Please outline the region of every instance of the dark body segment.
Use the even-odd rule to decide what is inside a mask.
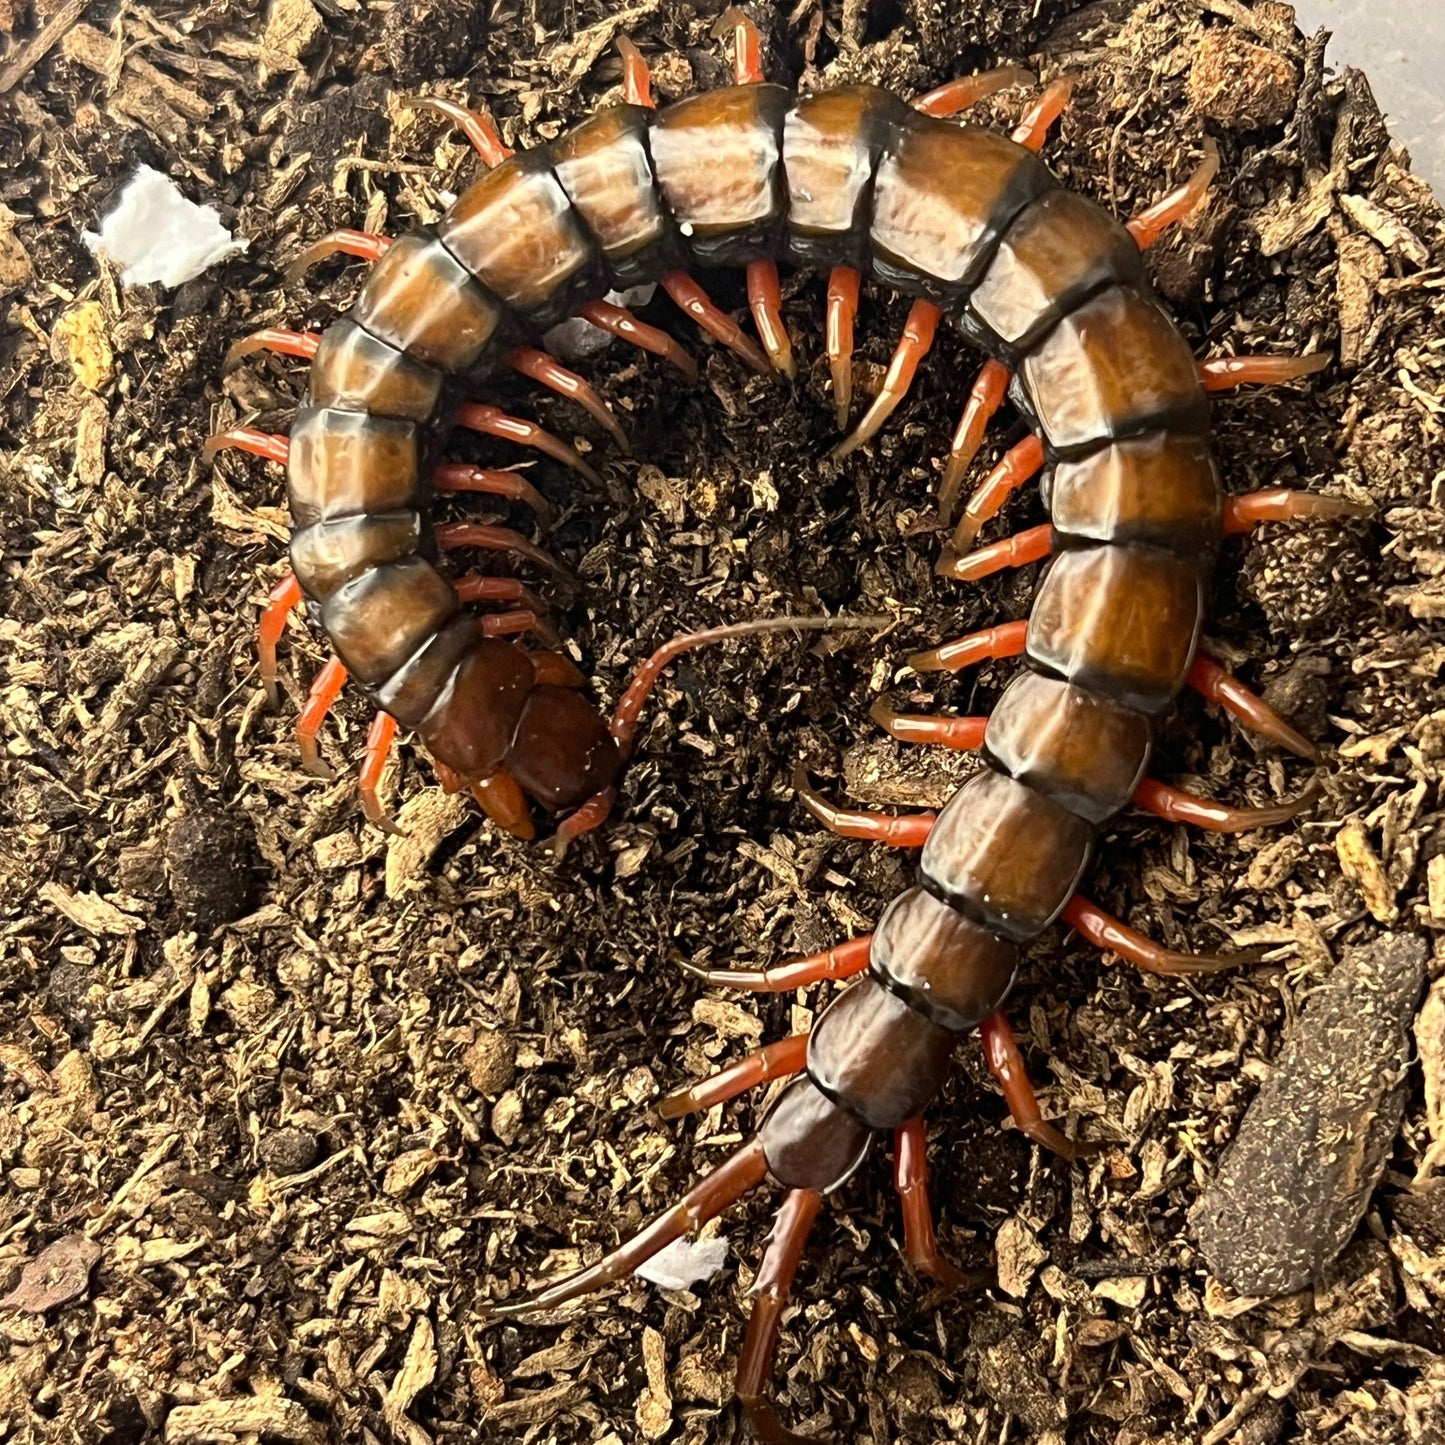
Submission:
[[[322,622],[349,672],[365,687],[378,684],[390,678],[429,643],[441,626],[456,614],[459,606],[455,590],[427,559],[415,556],[369,569],[340,588],[322,604]]]
[[[371,413],[376,416],[425,423],[434,416],[442,389],[442,373],[373,335],[347,317],[331,326],[322,337],[308,377],[309,403],[314,406]]]
[[[290,547],[291,563],[298,577],[305,577],[308,592],[317,601],[325,602],[333,593],[367,569],[396,561],[415,553],[422,544],[424,532],[422,515],[414,509],[360,514],[320,523],[293,533]]]

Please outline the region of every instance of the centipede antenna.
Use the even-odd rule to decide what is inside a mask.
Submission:
[[[705,1078],[674,1090],[663,1096],[656,1107],[662,1119],[676,1119],[730,1100],[756,1086],[797,1074],[805,1067],[808,1038],[807,1033],[799,1033],[766,1045]]]
[[[959,422],[940,484],[938,505],[941,525],[948,526],[964,478],[981,446],[987,426],[1002,404],[1012,377],[1010,369],[1001,362],[990,359],[981,369],[973,385]]]
[[[727,1160],[633,1238],[595,1264],[544,1288],[522,1300],[492,1306],[488,1313],[495,1318],[514,1318],[564,1304],[629,1276],[640,1266],[674,1241],[694,1232],[764,1180],[768,1167],[760,1140],[753,1139],[736,1151]]]
[[[307,360],[314,359],[320,344],[321,332],[305,332],[267,327],[236,341],[228,349],[222,365],[222,375],[230,375],[245,357],[263,350]]]
[[[961,113],[983,99],[1007,88],[1035,84],[1037,79],[1034,72],[1022,67],[1010,66],[955,79],[912,101],[912,108],[924,114],[937,117],[947,117]]]
[[[402,832],[380,801],[378,794],[380,783],[395,740],[397,728],[396,720],[390,715],[378,710],[368,731],[361,768],[358,777],[358,790],[363,813],[367,820],[383,832],[395,836],[402,836]]]
[[[222,450],[237,449],[284,466],[287,462],[289,453],[289,439],[281,435],[262,432],[253,428],[239,427],[211,435],[203,445],[201,456],[203,461],[210,462]]]
[[[650,70],[647,62],[631,38],[625,34],[619,33],[614,42],[622,58],[623,72],[623,98],[625,103],[649,109],[655,109],[655,102],[652,94]]]
[[[850,266],[835,266],[829,273],[826,319],[826,348],[830,364],[838,426],[839,430],[846,430],[852,399],[852,357],[854,340],[853,329],[858,307],[861,279],[860,271]]]
[[[868,411],[853,433],[835,448],[832,454],[835,460],[844,458],[875,435],[906,395],[921,361],[931,349],[943,312],[933,303],[920,299],[913,302],[902,336],[891,361],[883,385]]]
[[[812,788],[803,765],[799,762],[794,769],[792,784],[800,802],[828,830],[845,838],[881,843],[887,846],[910,849],[923,847],[938,815],[932,811],[897,815],[838,807]]]
[[[1280,384],[1323,371],[1329,367],[1333,359],[1327,352],[1301,356],[1230,356],[1214,358],[1201,363],[1199,370],[1202,384],[1207,392],[1220,392],[1251,384]]]
[[[648,352],[662,357],[694,382],[698,375],[696,363],[683,347],[665,332],[644,323],[625,308],[601,300],[589,302],[578,308],[577,315],[599,328]]]
[[[270,705],[274,708],[279,705],[277,646],[285,630],[290,613],[303,601],[303,591],[294,573],[289,571],[270,591],[267,605],[263,611],[258,628],[258,651],[260,676]]]
[[[734,320],[714,304],[700,285],[686,271],[675,271],[664,274],[659,281],[672,300],[706,332],[761,374],[768,374],[771,368],[766,355],[746,334]]]
[[[951,537],[950,545],[955,553],[962,554],[969,549],[982,526],[999,512],[1013,493],[1037,475],[1044,465],[1045,455],[1042,442],[1038,436],[1030,435],[1010,449],[971,496]]]
[[[505,359],[510,368],[574,402],[588,412],[609,434],[624,454],[630,454],[630,445],[621,424],[609,405],[586,380],[562,365],[546,352],[532,347],[520,346],[508,352]]]
[[[1292,820],[1314,806],[1323,785],[1316,774],[1297,798],[1288,802],[1262,807],[1234,807],[1218,803],[1152,779],[1143,779],[1136,788],[1131,800],[1137,806],[1169,822],[1190,824],[1214,833],[1234,833],[1276,826]]]
[[[1203,140],[1204,158],[1184,184],[1172,191],[1127,223],[1127,228],[1142,251],[1150,248],[1168,227],[1188,217],[1201,206],[1220,168],[1220,157],[1217,145],[1211,136]]]
[[[490,117],[443,97],[408,95],[399,98],[399,104],[411,110],[438,114],[453,122],[466,136],[476,152],[488,168],[494,168],[513,155],[514,151],[503,143]]]
[[[600,487],[603,482],[595,470],[570,446],[535,423],[508,415],[495,406],[479,403],[466,403],[456,413],[457,424],[480,433],[513,441],[541,452],[581,475],[593,485]]]
[[[288,284],[296,285],[311,267],[321,261],[337,254],[345,254],[374,263],[384,255],[392,243],[390,238],[377,234],[343,228],[330,233],[305,248],[286,268],[285,277]]]

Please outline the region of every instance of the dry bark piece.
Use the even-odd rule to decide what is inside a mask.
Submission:
[[[203,806],[183,815],[170,827],[166,841],[166,864],[171,893],[179,909],[207,930],[239,919],[248,909],[252,894],[254,850],[253,834],[243,814]]]
[[[86,1291],[91,1269],[101,1256],[102,1250],[82,1233],[74,1233],[57,1240],[26,1264],[15,1287],[0,1300],[0,1309],[15,1309],[38,1314],[76,1298]]]
[[[1247,130],[1262,129],[1282,123],[1294,110],[1298,78],[1294,65],[1281,55],[1246,40],[1232,27],[1208,31],[1201,44],[1189,76],[1187,91],[1191,106],[1202,115],[1234,129]]]
[[[1315,1282],[1349,1239],[1380,1176],[1404,1108],[1410,1052],[1409,1027],[1424,983],[1426,947],[1419,937],[1395,934],[1352,948],[1303,1009],[1298,1030],[1251,1106],[1191,1219],[1211,1271],[1235,1291],[1251,1296],[1275,1296],[1295,1292]]]

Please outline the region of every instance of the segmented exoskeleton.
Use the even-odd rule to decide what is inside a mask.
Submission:
[[[645,666],[608,728],[567,660],[505,639],[541,625],[541,604],[513,579],[450,579],[439,553],[459,544],[545,557],[516,532],[430,521],[431,490],[478,490],[538,504],[519,476],[444,462],[446,434],[454,422],[538,446],[580,472],[587,464],[555,437],[467,398],[503,363],[567,392],[617,430],[597,394],[534,347],[549,325],[576,312],[688,367],[675,343],[597,296],[654,280],[750,365],[792,373],[792,348],[780,311],[777,263],[829,270],[828,345],[841,424],[850,411],[852,326],[863,276],[916,298],[887,382],[842,453],[874,434],[899,401],[944,319],[987,354],[943,473],[946,520],[989,417],[1008,395],[1033,429],[967,501],[937,571],[963,581],[1053,555],[1027,617],[915,656],[920,671],[1021,654],[1026,663],[988,718],[923,718],[876,707],[873,715],[897,738],[982,750],[987,763],[937,815],[891,818],[833,808],[798,778],[804,803],[836,832],[922,849],[917,885],[890,904],[873,935],[771,971],[703,973],[709,983],[772,991],[868,971],[823,1012],[809,1036],[787,1039],[664,1102],[670,1116],[726,1099],[763,1080],[795,1074],[750,1142],[640,1236],[596,1265],[496,1314],[553,1306],[621,1276],[769,1175],[788,1191],[760,1273],[737,1389],[765,1438],[790,1439],[764,1398],[781,1307],[820,1201],[857,1170],[878,1131],[894,1131],[909,1260],[943,1280],[960,1280],[935,1246],[925,1190],[922,1115],[941,1087],[959,1038],[977,1029],[1017,1123],[1034,1139],[1069,1155],[1079,1148],[1044,1122],[1001,1010],[1024,946],[1058,917],[1149,970],[1185,973],[1234,961],[1169,954],[1077,895],[1099,829],[1132,801],[1172,819],[1228,830],[1287,820],[1307,801],[1261,809],[1225,809],[1146,778],[1156,723],[1188,682],[1284,747],[1314,759],[1314,747],[1197,650],[1207,581],[1221,537],[1267,519],[1352,513],[1347,501],[1279,491],[1226,499],[1210,447],[1207,389],[1304,375],[1323,358],[1230,358],[1200,366],[1145,281],[1140,250],[1204,197],[1215,163],[1126,227],[1057,183],[1035,153],[1068,99],[1067,83],[1050,85],[1011,139],[946,117],[1024,75],[1006,70],[957,82],[912,104],[864,85],[801,96],[762,82],[755,31],[736,18],[738,85],[653,110],[642,57],[625,44],[626,99],[548,145],[510,156],[483,119],[442,102],[492,167],[435,226],[395,240],[337,232],[302,258],[350,249],[376,262],[350,313],[318,337],[272,330],[248,341],[310,357],[309,393],[288,441],[239,430],[217,437],[287,463],[294,565],[263,625],[267,684],[286,611],[305,595],[341,658],[323,673],[302,726],[313,757],[315,726],[347,673],[387,717],[409,727],[505,828],[530,834],[529,800],[572,813],[560,830],[571,837],[605,817],[643,695],[676,647]],[[973,538],[1014,489],[1041,471],[1050,524],[974,551]],[[744,266],[762,350],[707,300],[690,271]],[[365,771],[372,787],[392,722],[381,723]],[[464,605],[485,598],[519,605],[478,619]]]

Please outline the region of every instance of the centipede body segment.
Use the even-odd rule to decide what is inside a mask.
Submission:
[[[610,808],[642,695],[667,659],[661,653],[609,726],[571,674],[503,634],[539,626],[540,603],[526,588],[455,580],[443,553],[470,544],[549,559],[518,534],[432,522],[432,490],[489,490],[537,506],[535,490],[443,459],[447,433],[457,420],[544,450],[578,472],[591,469],[557,439],[476,399],[489,376],[508,364],[599,407],[606,404],[535,349],[548,326],[579,312],[677,363],[676,343],[597,299],[609,290],[659,281],[689,314],[750,366],[789,372],[794,354],[779,307],[778,265],[827,273],[827,347],[840,425],[851,412],[851,343],[864,279],[914,298],[908,329],[883,392],[840,451],[854,451],[887,420],[942,325],[954,326],[987,357],[943,471],[946,520],[989,417],[1009,397],[1033,433],[970,498],[937,570],[959,580],[1051,555],[1028,617],[916,656],[914,667],[955,668],[1015,654],[1025,663],[986,719],[931,720],[875,709],[895,737],[980,749],[986,763],[937,814],[895,820],[831,807],[799,781],[805,803],[835,831],[921,850],[917,884],[892,901],[871,936],[772,971],[705,974],[708,983],[769,990],[862,974],[822,1012],[808,1037],[772,1046],[721,1079],[673,1095],[674,1114],[792,1074],[752,1141],[632,1243],[580,1275],[495,1311],[510,1316],[567,1301],[620,1276],[769,1176],[788,1192],[761,1271],[737,1388],[764,1438],[789,1440],[764,1395],[782,1304],[821,1202],[854,1174],[880,1131],[895,1134],[909,1259],[945,1278],[927,1207],[921,1118],[943,1083],[960,1039],[977,1030],[1018,1125],[1037,1141],[1071,1155],[1081,1149],[1042,1119],[1002,1012],[1024,948],[1060,917],[1144,967],[1168,973],[1220,967],[1158,949],[1078,895],[1100,829],[1133,801],[1170,817],[1236,827],[1292,815],[1217,809],[1147,778],[1157,722],[1189,682],[1292,751],[1313,757],[1315,748],[1197,651],[1208,579],[1222,536],[1266,518],[1349,513],[1349,503],[1292,494],[1226,501],[1212,449],[1206,387],[1300,376],[1316,359],[1200,366],[1146,281],[1140,248],[1200,201],[1213,166],[1129,227],[1058,184],[1035,151],[1067,99],[1067,85],[1049,87],[1012,139],[943,115],[1022,76],[1013,71],[938,92],[915,105],[866,85],[801,96],[762,81],[754,31],[738,22],[738,84],[654,110],[641,55],[624,47],[626,97],[550,144],[510,156],[481,118],[456,115],[492,166],[437,223],[387,243],[352,233],[325,243],[367,255],[374,265],[349,315],[310,341],[272,332],[256,342],[310,358],[309,391],[287,442],[236,432],[219,439],[287,461],[294,579],[277,588],[264,625],[263,679],[274,687],[274,651],[287,611],[305,596],[350,680],[516,834],[531,831],[530,802],[564,813],[563,837],[597,824]],[[971,552],[977,529],[1037,473],[1049,526]],[[763,346],[709,301],[693,272],[744,267]],[[480,620],[465,609],[477,599],[510,603],[513,611]],[[339,681],[333,669],[312,701],[323,712]],[[365,779],[374,811],[375,751]]]

